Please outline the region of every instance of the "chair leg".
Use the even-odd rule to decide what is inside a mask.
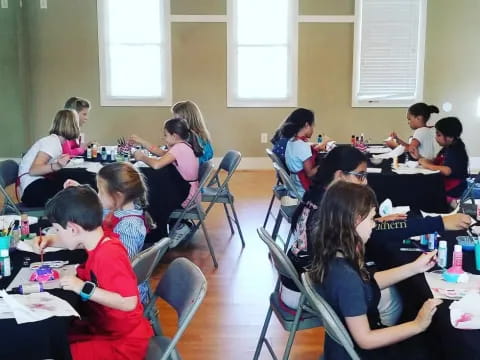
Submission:
[[[287,253],[288,248],[289,244],[292,234],[292,228],[290,228],[286,241],[284,247],[284,252]]]
[[[228,210],[227,205],[226,203],[223,203],[224,208],[229,225],[231,230],[231,234],[233,235],[235,233],[231,219],[231,217]]]
[[[258,359],[260,355],[263,344],[263,343],[267,341],[265,337],[269,324],[273,310],[270,304],[269,307],[260,336],[257,345],[253,359],[254,360],[258,360]]]
[[[274,191],[271,199],[269,205],[263,225],[263,229],[264,227],[266,230],[266,226],[268,222],[272,207],[273,207],[273,203],[275,199],[275,193]]]
[[[232,201],[230,204],[234,218],[235,223],[237,227],[237,228],[242,244],[243,249],[245,247],[245,243],[243,235],[238,218],[233,202]]]
[[[203,221],[203,220],[200,219],[200,223],[205,236],[208,247],[214,264],[215,269],[216,268],[218,268],[218,265],[214,251],[214,250],[210,241],[210,239],[205,225]]]
[[[282,359],[284,360],[288,360],[289,356],[299,324],[303,310],[304,297],[302,295],[299,301],[299,304],[296,313],[288,339],[284,354]]]
[[[279,209],[276,219],[273,231],[272,230],[272,235],[271,235],[273,240],[275,240],[278,234],[279,230],[283,217],[281,213],[281,210]]]

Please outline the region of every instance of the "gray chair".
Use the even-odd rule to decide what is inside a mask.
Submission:
[[[241,153],[235,150],[231,150],[226,153],[212,179],[206,187],[202,189],[202,201],[210,203],[205,212],[207,215],[215,203],[222,203],[225,211],[232,235],[235,233],[232,223],[232,219],[228,210],[227,205],[230,205],[233,215],[233,219],[237,227],[242,244],[242,247],[245,247],[245,243],[236,211],[234,207],[234,195],[230,192],[228,184],[231,178],[238,166],[241,160]],[[221,171],[225,171],[227,175],[221,184],[219,175]]]
[[[331,307],[318,293],[315,289],[312,280],[307,272],[301,275],[302,282],[305,288],[305,294],[308,301],[311,306],[322,320],[326,331],[329,336],[346,350],[351,359],[356,360],[360,360],[360,358],[356,352],[351,338],[348,332],[335,312]]]
[[[295,205],[285,206],[281,205],[279,209],[273,231],[272,232],[272,238],[276,240],[283,219],[285,219],[290,225],[292,222],[293,215],[299,204]],[[295,186],[286,170],[280,164],[274,163],[273,165],[279,178],[285,186],[289,195],[294,198],[295,198],[300,202],[302,198]],[[285,251],[287,250],[292,233],[292,229],[290,228],[287,239],[284,246]]]
[[[283,184],[279,176],[276,175],[277,180],[276,184],[272,187],[272,195],[267,211],[263,225],[264,228],[266,228],[269,219],[271,215],[271,212],[275,199],[280,200],[284,196],[288,195],[287,189]],[[273,150],[266,148],[266,152],[268,156],[272,161],[273,164],[277,163],[279,166],[283,166],[280,160],[276,154],[271,151]]]
[[[157,334],[150,340],[146,360],[165,360],[169,359],[173,360],[180,359],[175,347],[203,300],[207,290],[207,282],[201,270],[194,264],[185,258],[176,258],[168,267],[165,273],[161,279],[155,291],[153,298],[147,307],[148,313],[151,313],[158,297],[164,300],[175,309],[178,316],[178,329],[172,339]],[[158,318],[154,319],[158,322]]]
[[[163,238],[148,248],[142,251],[132,258],[131,263],[132,267],[137,278],[137,286],[146,281],[147,281],[149,298],[150,300],[152,297],[152,292],[148,281],[160,260],[168,249],[170,240],[169,238]],[[146,307],[145,310],[144,315],[149,319],[156,317],[156,309],[150,314],[146,312]],[[152,322],[152,326],[158,326],[158,322]],[[157,328],[156,332],[161,332],[161,329]]]
[[[199,168],[199,188],[185,208],[177,209],[170,214],[170,219],[178,219],[170,231],[170,237],[174,237],[177,230],[183,220],[190,220],[195,224],[190,231],[189,237],[192,237],[201,225],[213,262],[216,269],[218,265],[216,258],[206,227],[205,222],[206,214],[200,202],[196,200],[199,197],[200,193],[211,176],[213,169],[213,164],[209,161],[201,164]]]
[[[160,260],[166,252],[168,248],[170,240],[169,238],[163,238],[148,248],[135,255],[131,261],[131,264],[137,278],[137,284],[140,284],[145,281],[149,280],[155,268],[158,264]]]
[[[13,160],[6,160],[1,162],[0,163],[0,192],[4,199],[3,206],[0,212],[0,214],[15,214],[19,215],[23,213],[33,216],[40,217],[44,215],[44,208],[38,207],[28,207],[21,203],[17,203],[7,194],[6,188],[10,185],[15,184],[18,176],[18,164]]]
[[[253,360],[258,359],[264,342],[271,356],[275,359],[277,358],[266,336],[272,313],[274,313],[284,329],[289,332],[289,336],[282,359],[288,359],[295,335],[296,331],[323,326],[320,318],[314,314],[307,304],[304,287],[294,266],[284,252],[275,242],[264,228],[260,228],[256,230],[263,242],[267,245],[276,269],[279,274],[291,280],[301,292],[299,303],[297,310],[289,309],[280,301],[279,286],[280,288],[280,279],[278,280],[274,291],[270,296],[270,304],[262,330],[259,338]]]

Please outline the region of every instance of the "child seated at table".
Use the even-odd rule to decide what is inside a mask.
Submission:
[[[293,182],[298,192],[302,196],[309,188],[311,183],[311,179],[316,173],[319,167],[315,164],[316,152],[312,150],[312,146],[309,141],[313,133],[314,127],[314,115],[313,111],[306,109],[300,108],[295,110],[290,116],[288,121],[282,126],[281,135],[287,139],[285,150],[285,162],[289,171],[291,172]]]
[[[202,153],[198,155],[200,164],[207,161],[211,160],[213,156],[213,148],[211,144],[211,139],[210,134],[207,128],[202,114],[197,104],[188,100],[178,102],[172,106],[171,111],[175,118],[180,118],[185,120],[189,128],[193,133],[199,146],[202,150]],[[129,137],[129,142],[141,145],[155,155],[162,156],[168,151],[161,147],[154,145],[137,135],[134,134]]]
[[[66,110],[67,109],[75,110],[78,114],[79,118],[79,127],[81,128],[87,122],[88,118],[88,114],[90,110],[91,106],[88,100],[76,97],[70,97],[66,102],[64,106]],[[68,154],[72,156],[79,156],[84,154],[89,144],[85,144],[85,136],[81,133],[77,139],[73,139],[66,141],[62,144],[62,151],[64,154]]]
[[[465,145],[460,137],[462,133],[463,129],[462,125],[459,119],[455,117],[448,117],[440,120],[435,124],[436,132],[436,140],[442,148],[433,161],[425,158],[420,158],[419,163],[425,168],[432,170],[438,170],[444,177],[444,183],[447,199],[449,203],[461,197],[467,186],[468,168],[469,159]]]
[[[112,233],[116,234],[126,249],[130,260],[142,250],[147,230],[153,227],[153,222],[146,209],[148,205],[147,200],[147,190],[143,176],[134,166],[129,163],[123,162],[118,162],[103,166],[97,176],[97,182],[98,194],[104,210],[104,215],[102,226],[105,233]],[[143,304],[149,303],[149,289],[147,281],[139,285],[140,296]],[[76,181],[68,179],[64,185],[66,187],[79,185]]]
[[[185,183],[189,185],[189,190],[188,195],[177,204],[175,208],[185,207],[197,191],[199,184],[198,180],[199,164],[197,157],[202,154],[202,149],[197,142],[197,138],[184,119],[176,118],[165,121],[164,128],[164,136],[169,150],[160,158],[156,158],[148,157],[142,150],[137,150],[134,154],[136,161],[142,161],[154,169],[160,169],[169,165],[173,164],[183,179]],[[172,241],[172,248],[177,244],[191,231],[187,224],[183,223],[178,229],[175,237]],[[170,214],[165,212],[158,215],[154,219],[157,224],[157,227],[166,228]],[[179,199],[178,193],[182,192],[183,184],[177,184],[170,189],[170,196],[174,199]]]
[[[132,268],[125,248],[114,233],[105,233],[102,228],[102,205],[95,191],[88,186],[83,185],[64,189],[54,196],[46,205],[46,214],[56,234],[56,238],[44,237],[41,242],[38,237],[35,245],[37,250],[49,246],[63,247],[68,249],[85,248],[88,255],[87,261],[78,267],[76,276],[63,276],[60,280],[60,284],[63,289],[72,291],[80,296],[84,303],[85,320],[76,320],[69,335],[71,352],[73,360],[84,359],[121,359],[144,360],[149,340],[154,335],[151,326],[143,315],[143,308],[139,298],[135,275]]]
[[[21,199],[24,204],[31,207],[43,207],[48,199],[57,193],[61,189],[63,184],[55,178],[54,173],[66,166],[70,158],[69,154],[62,154],[62,146],[66,141],[78,138],[79,134],[78,114],[72,110],[59,110],[54,117],[49,133],[49,135],[38,140],[31,146],[21,160],[19,167],[17,183],[20,187]]]
[[[303,118],[313,116],[313,112],[307,109],[299,108],[295,110],[286,118],[275,132],[271,140],[270,140],[273,146],[272,148],[272,152],[275,153],[285,167],[287,167],[285,157],[286,146],[291,136],[284,135],[284,131],[297,122],[299,118]],[[315,150],[317,151],[326,150],[327,142],[331,140],[329,137],[325,136],[320,144],[315,145]]]
[[[403,145],[405,148],[405,152],[409,152],[413,159],[417,159],[420,157],[431,159],[435,158],[435,149],[434,132],[432,128],[426,125],[432,113],[439,113],[439,109],[434,105],[428,105],[424,103],[417,103],[410,106],[407,112],[407,118],[409,126],[414,132],[412,137],[410,143],[406,142],[398,137],[396,133],[392,131],[391,136],[392,140],[386,142],[387,146],[394,148],[399,145]]]
[[[355,348],[361,359],[398,359],[421,358],[418,354],[429,351],[423,347],[419,347],[405,340],[423,332],[429,327],[437,307],[443,301],[439,299],[427,299],[414,320],[387,328],[381,323],[377,307],[380,297],[380,290],[420,273],[427,271],[434,266],[436,250],[421,255],[413,262],[384,271],[378,271],[372,274],[367,270],[364,259],[365,244],[369,239],[372,230],[376,225],[374,220],[377,203],[375,195],[369,187],[340,181],[328,188],[322,200],[316,221],[316,229],[314,233],[313,262],[309,272],[319,294],[328,302],[353,338]],[[350,358],[346,351],[327,334],[325,341],[324,355],[325,359],[341,360]]]

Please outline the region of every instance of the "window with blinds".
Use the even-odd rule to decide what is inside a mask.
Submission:
[[[296,106],[297,100],[297,76],[298,0],[228,0],[227,14],[228,18],[227,29],[228,34],[227,93],[227,104],[231,107],[273,107]]]
[[[101,101],[102,106],[166,106],[171,105],[171,70],[169,4],[170,0],[98,0],[98,25]]]
[[[426,6],[427,0],[356,0],[355,22],[352,99],[352,105],[360,107],[401,107],[410,105],[421,100],[423,96],[423,71],[426,23]]]

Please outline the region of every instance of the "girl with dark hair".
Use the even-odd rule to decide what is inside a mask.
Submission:
[[[427,126],[427,123],[432,113],[439,113],[439,109],[434,105],[428,105],[425,103],[417,103],[410,106],[407,112],[407,118],[409,126],[414,132],[410,143],[406,142],[399,138],[395,132],[391,133],[392,140],[386,142],[386,145],[392,148],[396,147],[398,145],[404,145],[406,153],[407,151],[415,159],[421,157],[429,159],[433,159],[435,156],[435,145],[433,129]]]
[[[158,158],[148,157],[142,150],[137,150],[134,154],[136,161],[142,161],[154,169],[160,169],[173,164],[180,175],[189,188],[188,195],[177,207],[185,207],[193,197],[198,188],[199,184],[198,180],[199,164],[198,157],[202,155],[203,151],[198,142],[198,138],[194,132],[188,128],[186,120],[179,118],[173,118],[165,122],[164,127],[164,134],[168,149],[162,157]],[[154,216],[154,219],[160,229],[165,228],[169,218],[170,212],[163,212]],[[185,235],[189,233],[189,228],[187,224],[183,224],[178,230],[176,240],[181,241]],[[181,193],[185,184],[177,184],[171,190],[171,198],[177,198],[175,192]],[[172,247],[176,245],[172,240]]]
[[[293,112],[282,126],[281,131],[281,135],[288,139],[285,148],[285,162],[292,175],[292,179],[299,193],[303,196],[304,192],[309,189],[312,177],[316,174],[318,167],[315,163],[315,159],[316,151],[312,151],[312,147],[309,141],[313,133],[314,125],[314,114],[311,110],[300,108]]]
[[[273,146],[272,150],[281,160],[285,166],[285,154],[287,143],[292,136],[288,136],[287,134],[292,125],[302,119],[313,118],[313,112],[307,109],[299,108],[295,110],[286,118],[275,132],[271,140]],[[315,150],[318,151],[326,150],[327,142],[331,140],[328,136],[324,136],[322,142],[316,145],[315,146]]]
[[[396,326],[386,327],[381,323],[377,307],[380,297],[380,291],[414,275],[427,271],[434,266],[436,250],[421,255],[413,262],[384,271],[380,271],[370,274],[366,267],[364,258],[365,246],[376,224],[374,218],[377,205],[375,195],[369,187],[356,184],[339,181],[327,190],[321,202],[313,236],[313,263],[309,271],[319,293],[331,306],[352,336],[356,349],[362,359],[407,359],[425,350],[403,341],[425,331],[429,326],[438,305],[443,301],[439,299],[430,299],[425,302],[414,320]],[[350,358],[342,346],[338,344],[327,334],[325,341],[324,355],[325,359],[341,360]]]
[[[425,168],[432,170],[439,170],[444,176],[444,184],[448,202],[460,198],[467,186],[466,180],[468,176],[468,165],[469,159],[464,142],[460,139],[463,129],[462,125],[459,119],[455,117],[448,117],[440,120],[435,124],[436,132],[436,141],[442,148],[436,157],[433,161],[423,158],[419,158],[419,163]]]

